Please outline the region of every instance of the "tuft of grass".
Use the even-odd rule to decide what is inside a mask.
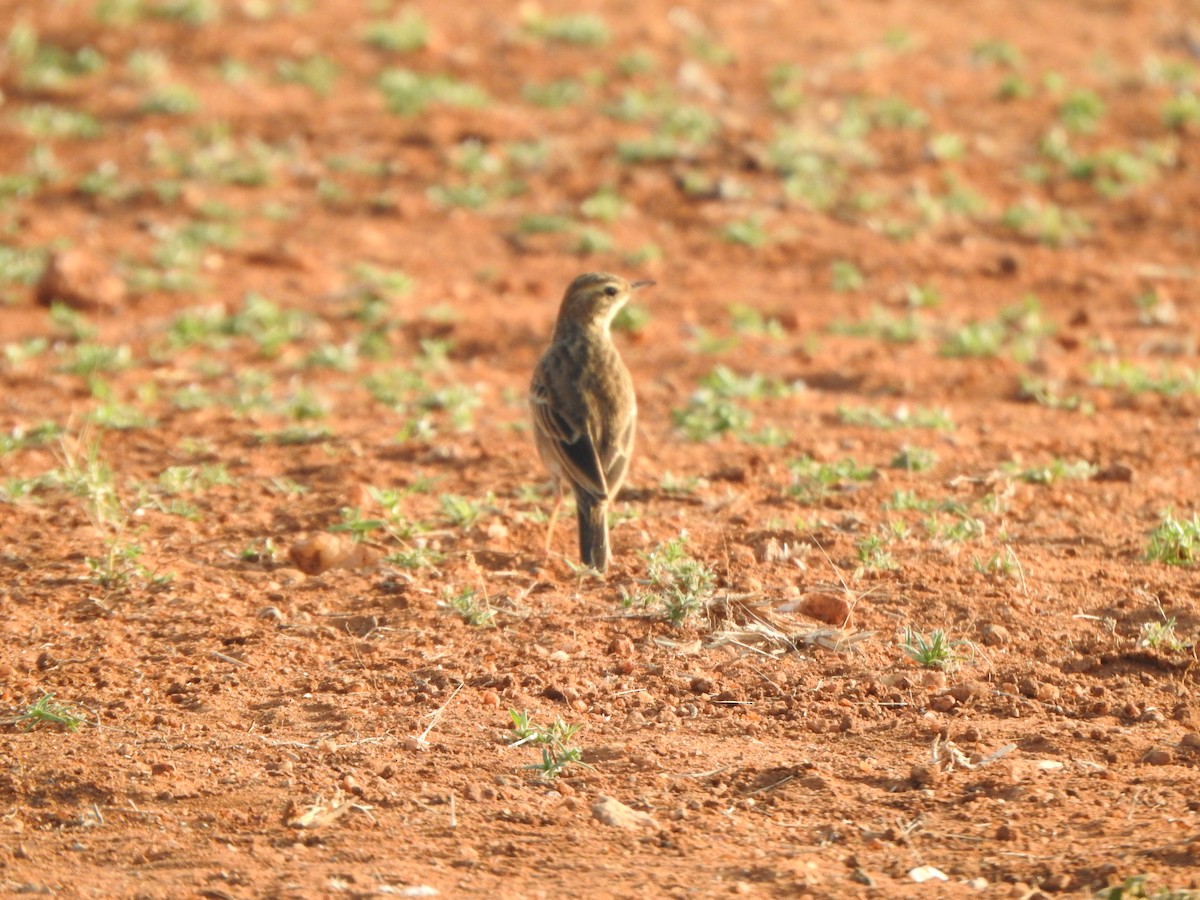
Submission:
[[[534,12],[525,17],[524,29],[528,35],[538,40],[587,47],[599,47],[607,44],[610,40],[611,36],[608,26],[600,16],[586,13],[557,16],[549,16]]]
[[[1170,510],[1163,514],[1160,523],[1151,534],[1145,556],[1146,561],[1155,561],[1174,566],[1190,566],[1200,560],[1200,513],[1194,513],[1191,520],[1177,518]]]
[[[458,107],[482,107],[488,104],[489,98],[486,92],[476,85],[459,81],[447,75],[429,75],[402,68],[392,68],[381,73],[377,81],[377,87],[383,94],[388,111],[404,117],[414,117],[433,104]]]
[[[747,218],[731,222],[722,227],[720,231],[721,237],[728,243],[737,244],[756,249],[765,246],[771,239],[770,234],[764,225],[761,216],[752,215]]]
[[[430,29],[428,23],[418,10],[407,9],[394,19],[371,22],[364,30],[362,38],[371,47],[389,53],[410,53],[426,48],[430,38]]]
[[[63,728],[75,733],[87,720],[78,710],[74,704],[60,702],[55,700],[53,694],[46,693],[13,719],[13,723],[25,731],[29,731],[48,726]]]
[[[1111,886],[1100,891],[1094,895],[1097,900],[1200,900],[1200,891],[1185,889],[1176,890],[1167,888],[1153,889],[1147,886],[1148,878],[1140,875],[1126,878],[1121,884]]]
[[[792,474],[792,482],[787,489],[788,494],[804,504],[818,503],[835,490],[842,490],[852,483],[871,481],[878,477],[877,470],[873,466],[859,464],[850,457],[834,463],[820,463],[806,456],[789,462],[788,467]]]
[[[1120,389],[1132,394],[1154,393],[1172,397],[1187,394],[1200,394],[1200,371],[1181,367],[1174,368],[1160,365],[1156,372],[1151,372],[1147,367],[1120,360],[1096,362],[1090,369],[1090,382],[1095,386]]]
[[[958,664],[972,658],[974,648],[970,641],[962,640],[950,640],[948,632],[939,628],[931,631],[928,635],[906,626],[901,648],[914,662],[924,668],[948,671],[956,668]],[[960,650],[966,648],[969,652],[963,654]]]
[[[846,424],[872,427],[886,430],[899,429],[919,429],[926,428],[941,431],[953,431],[955,426],[952,416],[947,409],[936,409],[918,408],[911,410],[902,404],[894,413],[886,413],[874,407],[848,407],[840,406],[837,411],[840,420]]]
[[[532,744],[541,750],[542,762],[526,767],[538,771],[547,778],[557,777],[570,765],[578,765],[589,768],[582,760],[582,750],[571,743],[576,734],[583,728],[582,724],[569,724],[558,718],[549,726],[538,725],[528,711],[508,710],[512,725],[511,734],[514,739],[510,747]]]
[[[1137,643],[1138,647],[1157,650],[1166,650],[1174,652],[1179,652],[1191,647],[1192,643],[1181,638],[1176,631],[1177,622],[1176,617],[1166,617],[1161,621],[1146,622],[1141,626]]]
[[[892,468],[902,469],[909,472],[918,472],[930,470],[937,463],[937,454],[934,450],[907,445],[903,445],[892,459],[890,464]]]
[[[477,596],[477,589],[470,587],[464,587],[456,592],[447,585],[443,590],[443,599],[438,602],[438,607],[454,613],[469,625],[481,628],[494,627],[495,612],[488,604],[485,597],[482,603]]]
[[[1048,485],[1065,480],[1086,480],[1095,475],[1098,470],[1097,466],[1085,460],[1070,461],[1060,458],[1056,458],[1046,465],[1026,468],[1015,467],[1010,465],[1005,467],[1007,471],[1026,483]]]
[[[853,263],[847,260],[835,260],[831,265],[831,288],[838,292],[852,292],[861,290],[865,286],[866,280],[860,269]]]
[[[637,605],[659,609],[664,619],[677,628],[682,625],[693,615],[701,611],[715,589],[715,573],[687,552],[687,532],[681,532],[677,537],[656,547],[647,555],[647,589],[632,596],[626,594],[624,603],[628,606]]]

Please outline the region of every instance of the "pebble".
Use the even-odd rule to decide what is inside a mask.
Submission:
[[[983,643],[987,646],[1003,646],[1012,642],[1011,634],[1005,626],[993,623],[989,623],[982,626],[980,633]]]
[[[606,796],[600,796],[592,808],[593,817],[601,823],[614,827],[629,829],[646,828],[658,828],[657,821],[647,813],[635,810],[614,798]]]
[[[808,617],[824,623],[838,627],[843,627],[851,615],[851,608],[845,597],[835,594],[822,593],[809,595],[800,603],[799,612]]]

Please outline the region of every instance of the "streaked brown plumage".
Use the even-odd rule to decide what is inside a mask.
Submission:
[[[632,453],[636,420],[636,400],[631,378],[612,341],[610,327],[613,319],[628,299],[632,290],[655,283],[651,281],[630,282],[607,273],[586,273],[574,279],[565,292],[552,340],[535,369],[529,396],[537,448],[542,459],[557,483],[558,495],[547,529],[546,545],[548,550],[562,500],[564,483],[571,486],[576,498],[581,560],[601,572],[607,568],[610,555],[607,519],[608,504],[615,498],[626,475]]]

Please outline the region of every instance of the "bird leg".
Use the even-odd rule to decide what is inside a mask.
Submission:
[[[558,515],[564,500],[564,489],[562,480],[555,478],[556,494],[556,499],[548,520],[545,544],[545,551],[548,556],[551,550],[552,537]]]

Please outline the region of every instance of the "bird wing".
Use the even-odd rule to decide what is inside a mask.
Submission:
[[[545,439],[544,443],[551,451],[568,479],[575,485],[598,497],[608,496],[607,480],[599,458],[596,444],[586,422],[585,407],[581,399],[571,402],[561,395],[562,384],[547,375],[545,360],[536,370],[530,391],[530,401],[535,427]]]

